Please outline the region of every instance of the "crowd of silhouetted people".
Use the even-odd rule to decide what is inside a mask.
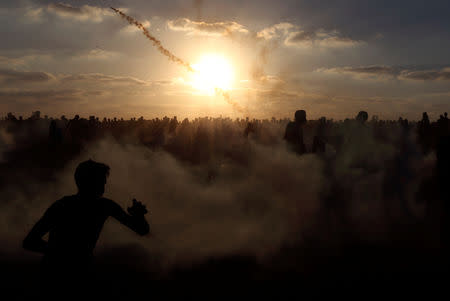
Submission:
[[[284,148],[290,160],[308,160],[313,156],[322,161],[326,187],[321,196],[325,221],[335,220],[331,227],[343,227],[344,231],[351,233],[350,215],[352,199],[367,200],[373,196],[360,197],[358,193],[369,194],[371,189],[364,191],[370,184],[364,183],[381,175],[383,179],[381,197],[387,205],[387,211],[399,207],[401,212],[412,217],[399,219],[395,227],[403,227],[398,232],[413,236],[422,231],[426,233],[439,232],[441,247],[445,255],[450,248],[450,192],[449,188],[450,170],[450,124],[447,113],[443,113],[437,120],[431,120],[425,111],[418,122],[402,118],[395,120],[381,120],[376,116],[369,117],[367,112],[361,111],[353,118],[338,121],[324,117],[314,120],[308,120],[307,111],[299,110],[294,113],[294,120],[273,118],[260,120],[247,118],[207,117],[179,120],[175,117],[156,118],[147,120],[142,117],[127,119],[90,117],[86,119],[76,115],[71,119],[64,116],[58,118],[42,117],[40,112],[33,112],[29,118],[17,117],[11,113],[0,118],[0,144],[1,148],[0,175],[0,189],[12,184],[20,185],[21,177],[11,177],[12,174],[26,173],[29,179],[34,177],[40,181],[52,181],[52,175],[78,156],[87,148],[107,138],[122,145],[132,144],[153,151],[165,151],[188,166],[207,166],[213,162],[229,162],[244,167],[249,164],[253,147]],[[419,223],[411,209],[411,201],[425,205],[425,219],[436,226],[427,230],[424,222]],[[24,245],[30,249],[37,248],[39,240],[27,239]],[[205,176],[207,185],[214,182],[215,174],[208,172]],[[289,250],[281,250],[279,254],[289,254]],[[99,187],[103,187],[105,182],[102,176]],[[427,162],[432,162],[431,170],[427,169]],[[142,234],[148,231],[144,222]],[[364,188],[354,190],[353,186],[359,185]],[[308,173],[308,170],[298,170],[298,173]],[[372,249],[366,254],[377,254]],[[102,210],[112,206],[109,202]],[[69,205],[73,201],[64,199]],[[102,224],[107,215],[101,217]],[[274,174],[274,178],[284,175]],[[297,198],[302,201],[301,193]]]
[[[40,111],[34,112],[27,118],[18,117],[10,113],[0,119],[0,128],[3,133],[2,137],[10,137],[2,142],[3,162],[4,168],[26,168],[39,164],[39,177],[45,177],[44,166],[49,167],[49,173],[56,169],[64,167],[65,163],[74,158],[90,145],[104,139],[112,139],[123,144],[134,144],[148,149],[166,151],[177,159],[190,164],[208,164],[214,161],[226,161],[242,165],[246,165],[252,153],[250,149],[252,144],[271,147],[285,144],[289,150],[299,155],[317,154],[326,164],[325,172],[332,180],[333,198],[351,198],[339,184],[342,180],[355,181],[349,175],[348,170],[363,170],[367,173],[383,172],[385,176],[384,194],[386,198],[406,199],[409,187],[421,171],[413,170],[414,160],[435,156],[436,162],[432,176],[426,177],[419,174],[422,179],[416,198],[423,200],[448,198],[446,187],[450,168],[449,159],[450,124],[447,113],[443,113],[437,120],[431,120],[425,111],[419,121],[410,121],[401,117],[397,120],[380,120],[376,115],[370,118],[367,112],[361,111],[354,118],[337,121],[323,117],[316,120],[308,120],[305,110],[297,110],[294,116],[294,120],[273,118],[260,120],[247,118],[207,117],[179,120],[175,117],[156,118],[147,120],[142,117],[127,120],[115,118],[100,118],[93,116],[83,118],[77,115],[70,119],[63,116],[59,118],[42,117]],[[382,153],[390,151],[389,162]],[[210,180],[214,175],[206,175]]]
[[[176,116],[172,118],[166,117],[147,120],[142,117],[125,120],[121,118],[101,118],[94,116],[85,119],[77,115],[70,119],[63,115],[59,118],[43,117],[39,111],[33,112],[29,118],[17,117],[11,112],[0,118],[0,127],[12,136],[14,141],[9,143],[17,147],[32,145],[36,142],[42,143],[47,142],[55,147],[66,145],[79,150],[82,146],[106,136],[111,136],[117,139],[127,137],[127,141],[137,143],[154,149],[161,148],[174,153],[185,159],[195,161],[196,145],[214,147],[219,140],[241,135],[242,137],[266,144],[277,143],[279,139],[284,138],[293,151],[299,154],[312,153],[323,153],[330,147],[335,151],[339,150],[355,129],[362,128],[370,135],[380,142],[392,143],[392,131],[400,132],[399,137],[407,137],[413,134],[416,143],[424,154],[437,150],[441,141],[450,134],[448,114],[444,113],[435,121],[431,121],[425,111],[421,120],[412,122],[400,117],[398,120],[380,120],[374,115],[370,121],[367,112],[361,110],[355,118],[336,121],[322,117],[317,120],[308,120],[304,110],[299,110],[295,113],[294,122],[287,119],[277,119],[221,118],[204,117],[179,121]],[[183,148],[183,154],[177,153],[177,148]]]

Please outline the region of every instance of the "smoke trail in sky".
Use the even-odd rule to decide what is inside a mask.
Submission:
[[[229,93],[230,92],[224,91],[225,90],[219,88],[215,88],[216,95],[217,94],[219,94],[223,96],[226,102],[230,104],[235,110],[243,114],[245,114],[249,115],[249,114],[248,110],[244,108],[238,103],[232,99]]]
[[[150,34],[148,30],[138,21],[115,8],[111,7],[112,11],[113,10],[132,25],[137,27],[142,30],[143,33],[163,55],[167,56],[170,60],[175,62],[187,68],[191,72],[196,72],[189,63],[184,61],[170,52],[170,51],[163,47],[161,41],[160,41]],[[241,105],[231,99],[229,93],[219,88],[216,88],[216,93],[222,95],[227,103],[233,106],[234,109],[239,112],[244,114],[247,113],[248,115],[248,111],[244,109]]]
[[[197,21],[200,21],[202,18],[202,10],[203,0],[194,0],[194,7],[196,8],[197,12]]]
[[[133,18],[127,15],[119,10],[115,8],[111,7],[112,11],[113,10],[132,25],[133,25],[137,27],[142,30],[143,33],[153,44],[162,54],[169,58],[169,60],[173,61],[187,68],[190,73],[194,71],[189,63],[188,63],[171,53],[170,51],[163,47],[161,41],[160,41],[150,34],[148,30],[139,22]]]

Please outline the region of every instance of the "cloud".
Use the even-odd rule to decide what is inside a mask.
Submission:
[[[181,31],[188,32],[188,34],[202,35],[215,36],[226,36],[231,35],[236,33],[245,34],[250,32],[242,25],[233,21],[215,22],[193,21],[187,18],[178,18],[180,19],[172,20],[168,21],[168,25],[171,30],[176,31]]]
[[[75,7],[69,4],[61,3],[53,3],[48,5],[47,9],[48,11],[57,15],[63,18],[69,18],[81,21],[87,21],[87,20],[95,22],[102,22],[105,16],[112,16],[113,14],[109,9],[105,8],[87,5],[84,5],[80,7]]]
[[[129,84],[136,85],[147,85],[151,83],[133,77],[125,76],[116,76],[108,75],[97,73],[89,73],[87,74],[81,74],[64,76],[61,81],[68,82],[83,82],[99,84],[99,83],[116,84],[131,85]]]
[[[398,74],[398,70],[390,66],[376,65],[371,66],[349,67],[323,68],[321,68],[315,71],[319,72],[331,74],[335,73],[342,74],[347,74],[351,75],[356,78],[360,78],[375,77],[379,78],[392,77],[396,77]]]
[[[99,48],[95,48],[85,52],[80,53],[76,58],[80,59],[95,60],[106,60],[114,58],[116,58],[121,55],[120,54],[115,52],[104,50]]]
[[[365,44],[365,41],[356,40],[350,39],[352,38],[342,36],[340,32],[336,30],[332,31],[326,31],[322,29],[321,30],[313,31],[298,30],[289,33],[286,38],[284,42],[286,46],[292,46],[304,48],[316,47],[327,48],[344,48],[355,47],[360,46]]]
[[[257,37],[267,40],[284,40],[284,46],[304,48],[318,47],[325,48],[346,48],[364,45],[366,42],[349,38],[344,36],[337,30],[328,31],[323,29],[313,30],[303,30],[300,26],[287,22],[286,22],[273,25],[262,30],[257,33]]]
[[[36,22],[37,22],[41,21],[44,10],[44,8],[42,7],[27,7],[25,13],[25,17],[30,20]]]
[[[53,75],[45,72],[26,72],[4,69],[0,69],[0,111],[12,111],[24,113],[32,108],[58,114],[62,112],[95,110],[99,112],[106,109],[117,110],[117,106],[125,105],[124,100],[138,102],[142,97],[147,97],[156,90],[165,90],[166,81],[146,81],[130,76],[117,76],[98,73],[66,74]],[[77,107],[80,103],[89,104],[81,109]]]
[[[269,100],[274,102],[283,101],[290,101],[298,99],[305,95],[301,92],[291,91],[286,91],[278,89],[271,89],[267,90],[260,90],[258,91],[258,95],[263,99],[269,99]]]
[[[32,90],[10,91],[0,91],[0,100],[13,100],[14,102],[18,101],[31,100],[39,100],[42,105],[42,101],[47,102],[57,100],[59,101],[64,100],[71,100],[76,99],[83,95],[84,91],[77,89],[66,89],[58,90],[51,89],[47,90]]]
[[[4,84],[10,84],[33,83],[40,83],[47,82],[54,79],[53,75],[45,72],[40,72],[18,71],[10,69],[0,69],[0,82]]]
[[[371,65],[373,66],[350,67],[324,68],[316,70],[317,72],[328,73],[332,73],[349,74],[356,78],[365,78],[369,77],[382,78],[394,78],[402,80],[427,81],[445,81],[450,80],[450,68],[446,67],[441,69],[430,69],[420,70],[416,68],[397,67],[378,65]]]
[[[269,40],[282,36],[286,35],[290,30],[296,27],[296,26],[290,23],[285,22],[283,23],[279,23],[272,26],[264,29],[258,32],[257,35],[260,38],[264,38],[265,40]]]
[[[186,18],[179,18],[179,19],[168,21],[168,25],[171,30],[188,32],[188,34],[195,35],[220,36],[230,36],[237,33],[245,35],[257,41],[263,40],[267,41],[284,40],[285,46],[306,47],[311,47],[313,46],[327,48],[342,48],[359,46],[365,44],[365,42],[352,39],[341,35],[339,31],[326,31],[322,29],[314,31],[307,31],[301,30],[299,26],[288,22],[279,23],[263,29],[258,32],[251,32],[243,25],[233,21],[215,22],[193,21]]]
[[[438,81],[436,80],[449,81],[450,79],[450,68],[448,67],[446,68],[441,69],[443,70],[426,70],[416,71],[406,70],[402,71],[399,77],[399,78],[404,79],[412,80],[429,81]]]
[[[135,33],[140,32],[140,29],[134,25],[129,25],[127,26],[121,30],[121,32],[126,33]],[[151,27],[151,22],[148,20],[146,20],[140,23],[144,26],[143,27],[147,28],[147,29]]]
[[[151,83],[159,84],[163,84],[167,81],[156,81],[154,82],[146,81],[130,76],[117,76],[95,73],[60,75],[56,76],[49,73],[37,71],[18,71],[10,69],[0,69],[0,83],[12,85],[17,85],[31,83],[46,83],[54,80],[56,84],[72,82],[72,83],[79,82],[95,84],[95,85],[102,84],[111,84],[115,85],[119,84],[128,85],[139,85],[143,86],[153,84]]]
[[[13,58],[4,56],[0,56],[0,65],[21,65],[25,63],[25,60],[22,58]]]

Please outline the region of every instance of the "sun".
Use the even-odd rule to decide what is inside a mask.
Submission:
[[[232,66],[226,58],[220,55],[212,54],[202,56],[198,63],[192,65],[194,72],[192,75],[192,79],[191,83],[192,87],[200,91],[200,92],[212,95],[219,89],[223,91],[227,91],[231,89],[234,78],[234,74]]]

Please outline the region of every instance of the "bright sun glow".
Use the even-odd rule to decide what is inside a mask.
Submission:
[[[226,91],[231,89],[234,77],[234,73],[231,65],[224,57],[217,55],[211,55],[204,55],[199,62],[192,65],[194,72],[192,76],[192,86],[196,89],[203,93],[206,93],[211,95],[214,94],[216,89],[220,89]]]

